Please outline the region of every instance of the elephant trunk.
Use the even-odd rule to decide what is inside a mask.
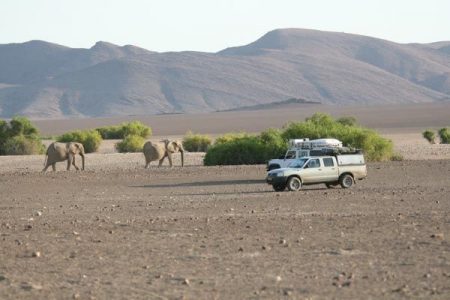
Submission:
[[[184,164],[184,150],[180,150],[181,156],[181,165],[183,168]]]
[[[80,153],[80,155],[82,159],[82,170],[86,169],[85,168],[85,154],[84,153]]]

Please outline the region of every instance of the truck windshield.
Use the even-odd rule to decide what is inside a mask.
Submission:
[[[303,158],[301,159],[295,160],[295,161],[288,165],[288,167],[293,168],[302,168],[308,160],[308,159]]]

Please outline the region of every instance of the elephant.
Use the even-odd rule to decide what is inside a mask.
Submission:
[[[75,163],[75,155],[79,154],[82,159],[82,171],[85,167],[85,155],[84,146],[80,143],[74,142],[62,143],[58,142],[54,142],[48,146],[46,153],[46,159],[44,163],[44,169],[42,170],[44,173],[51,164],[53,171],[56,171],[56,162],[59,162],[67,160],[67,170],[69,170],[72,163],[76,170],[79,170],[78,166]]]
[[[170,141],[166,139],[159,142],[151,142],[149,141],[144,144],[143,151],[145,157],[146,163],[145,168],[149,167],[150,162],[154,161],[159,160],[159,163],[158,167],[160,167],[164,161],[165,157],[168,157],[170,167],[172,167],[172,154],[179,152],[181,153],[181,166],[184,167],[184,153],[185,151],[180,141]]]

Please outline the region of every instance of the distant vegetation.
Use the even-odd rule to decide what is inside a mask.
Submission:
[[[123,140],[115,145],[116,150],[121,153],[130,152],[142,152],[144,143],[145,143],[145,139],[142,137],[138,135],[127,135]]]
[[[206,135],[196,134],[195,134],[190,131],[187,133],[183,139],[183,147],[186,151],[191,152],[206,152],[209,146],[211,145],[212,141],[210,137]]]
[[[151,136],[152,132],[151,128],[139,121],[134,121],[130,122],[126,122],[119,125],[101,127],[96,129],[100,134],[103,139],[123,139],[129,135],[136,135],[141,137],[145,139]]]
[[[434,132],[430,130],[427,130],[422,133],[422,134],[425,139],[431,144],[435,144],[435,140],[436,136],[435,132]]]
[[[40,139],[38,130],[26,117],[14,117],[9,123],[3,120],[0,120],[0,155],[20,155],[41,154],[45,152],[45,148]]]
[[[205,165],[251,164],[261,164],[266,162],[270,159],[278,157],[284,154],[287,149],[287,140],[297,138],[308,138],[312,139],[327,138],[336,138],[342,141],[346,146],[355,148],[362,149],[368,161],[383,161],[392,159],[401,160],[401,156],[393,153],[393,145],[391,141],[384,138],[374,131],[357,125],[356,120],[352,117],[347,117],[336,120],[327,114],[317,113],[303,122],[291,122],[285,125],[282,130],[274,129],[270,129],[265,131],[258,135],[252,135],[245,133],[231,134],[227,134],[217,139],[213,146],[208,149],[204,161]]]
[[[97,130],[79,130],[75,131],[69,132],[60,136],[55,139],[59,142],[79,142],[83,144],[86,153],[91,153],[97,151],[102,141],[102,138],[100,134]]]
[[[440,139],[442,144],[450,144],[450,129],[446,127],[445,128],[441,128],[438,132]]]
[[[440,139],[440,143],[443,144],[450,144],[450,129],[447,127],[445,127],[438,130],[438,135]],[[429,130],[425,130],[422,134],[425,139],[432,144],[435,144],[436,142],[436,133],[433,131]]]

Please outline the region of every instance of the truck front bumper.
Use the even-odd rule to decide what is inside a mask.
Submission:
[[[266,183],[271,185],[275,185],[284,184],[286,183],[286,177],[280,176],[282,177],[272,176],[267,176],[266,179]]]

